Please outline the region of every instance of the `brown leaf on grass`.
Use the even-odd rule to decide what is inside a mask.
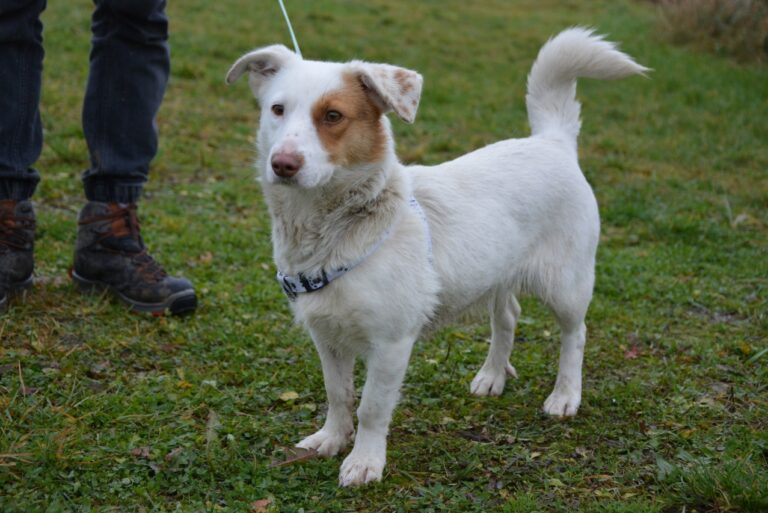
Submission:
[[[85,343],[83,339],[75,335],[70,334],[66,334],[59,337],[58,344],[65,347],[70,348],[84,345]]]
[[[292,401],[298,399],[299,395],[297,392],[293,391],[287,391],[280,394],[279,399],[282,401],[287,402]]]
[[[111,366],[111,362],[105,360],[92,365],[86,373],[87,376],[93,379],[100,379],[106,377],[107,373]]]
[[[183,449],[182,447],[178,447],[172,450],[164,456],[165,461],[169,462],[175,459],[182,453]]]
[[[280,467],[316,458],[318,455],[317,451],[313,449],[309,449],[309,450],[296,447],[291,448],[283,448],[286,458],[282,460],[273,460],[270,464],[270,468]]]
[[[196,267],[199,265],[209,265],[213,261],[214,255],[210,251],[204,253],[200,255],[196,258],[188,260],[187,264],[191,267]]]
[[[499,480],[495,477],[491,477],[488,483],[485,488],[489,491],[495,491],[499,490],[503,488],[504,484],[501,480]]]
[[[638,345],[636,344],[632,344],[631,347],[624,352],[624,358],[627,359],[637,359],[640,354],[640,349]]]
[[[109,387],[108,383],[102,382],[95,380],[89,380],[85,383],[86,387],[94,392],[101,392],[105,390]]]
[[[583,479],[585,479],[589,481],[611,481],[613,478],[613,476],[608,474],[596,474],[594,475],[587,476]]]
[[[250,513],[266,513],[269,509],[272,503],[272,499],[260,499],[262,500],[253,501],[250,505]]]
[[[486,432],[482,431],[461,430],[456,433],[463,438],[473,441],[483,443],[488,443],[493,442],[493,438],[490,437]]]
[[[135,457],[140,458],[149,459],[150,457],[150,448],[145,446],[143,447],[139,447],[133,448],[130,452],[131,455]]]
[[[576,447],[574,451],[574,455],[579,458],[584,459],[585,459],[589,458],[590,454],[590,453],[586,448],[582,447]]]
[[[30,396],[36,394],[40,389],[37,387],[26,387],[26,386],[21,389],[21,394],[24,396]]]

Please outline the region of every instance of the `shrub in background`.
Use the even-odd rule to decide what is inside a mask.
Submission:
[[[753,61],[764,62],[768,60],[768,0],[657,0],[657,4],[662,27],[674,43],[691,45],[715,52],[730,55],[741,61]]]

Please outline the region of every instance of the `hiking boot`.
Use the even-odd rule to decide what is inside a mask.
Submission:
[[[33,282],[33,274],[34,263],[33,252],[36,221],[34,210],[31,201],[0,200],[0,312],[4,311],[8,305],[9,296],[13,293],[30,287]]]
[[[172,314],[190,313],[196,309],[197,301],[193,286],[187,279],[169,276],[157,262],[148,254],[140,233],[140,227],[137,217],[137,208],[136,204],[107,203],[91,201],[80,211],[74,263],[71,275],[76,284],[84,291],[108,290],[130,306],[132,310],[161,315],[167,310]]]

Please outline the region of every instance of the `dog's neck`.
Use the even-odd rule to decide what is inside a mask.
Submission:
[[[393,153],[381,163],[354,170],[344,169],[338,170],[327,184],[313,189],[304,189],[283,185],[264,186],[264,191],[272,220],[272,233],[275,261],[279,269],[285,273],[312,273],[348,265],[360,259],[394,226],[409,195],[400,165]]]

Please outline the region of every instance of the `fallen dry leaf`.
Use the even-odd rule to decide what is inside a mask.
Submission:
[[[86,373],[87,376],[93,379],[101,379],[106,377],[111,366],[111,362],[105,360],[94,364],[89,369]]]
[[[130,452],[132,456],[147,459],[151,458],[150,457],[150,448],[145,446],[143,447],[137,447],[131,450]]]
[[[262,500],[253,501],[250,505],[250,513],[266,513],[272,503],[272,499],[260,499]]]
[[[30,396],[36,394],[40,389],[37,387],[26,387],[26,386],[21,389],[21,394],[24,396]]]
[[[286,402],[291,401],[296,399],[300,396],[297,392],[293,391],[286,391],[279,396],[279,399]]]
[[[171,461],[178,457],[184,449],[180,447],[177,447],[168,453],[164,456],[165,461]]]
[[[624,352],[624,358],[627,359],[637,359],[640,354],[640,349],[637,344],[632,344],[632,346]]]

